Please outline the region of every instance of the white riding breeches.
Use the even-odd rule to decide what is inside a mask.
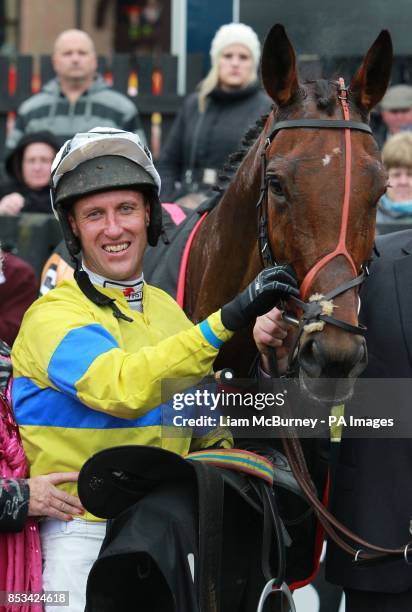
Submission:
[[[43,591],[68,591],[69,597],[68,607],[58,606],[49,603],[45,603],[45,612],[84,612],[86,597],[86,587],[88,575],[92,566],[98,555],[106,532],[106,522],[88,521],[76,518],[71,521],[66,522],[55,519],[48,519],[41,523],[40,527],[43,561]]]

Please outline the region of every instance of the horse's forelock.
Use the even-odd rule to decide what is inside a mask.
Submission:
[[[316,81],[314,92],[316,97],[317,107],[321,110],[326,111],[329,115],[333,114],[336,106],[337,100],[337,91],[336,87],[331,82],[324,79],[323,79]]]

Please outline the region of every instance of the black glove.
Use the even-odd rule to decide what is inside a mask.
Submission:
[[[236,331],[247,326],[258,316],[263,315],[277,305],[282,298],[286,298],[290,295],[299,296],[298,286],[296,278],[291,267],[285,265],[267,268],[260,272],[253,282],[248,285],[244,291],[237,296],[230,302],[222,307],[221,312],[221,317],[223,325],[229,330]]]

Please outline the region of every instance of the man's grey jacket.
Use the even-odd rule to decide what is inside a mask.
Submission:
[[[128,97],[112,89],[101,76],[97,75],[90,88],[83,93],[75,103],[71,103],[63,93],[56,77],[45,84],[39,93],[29,98],[19,107],[14,127],[6,141],[6,147],[8,151],[14,149],[23,135],[44,130],[52,132],[56,137],[60,146],[78,132],[85,132],[98,126],[112,127],[138,133],[141,138],[143,134],[136,106]]]

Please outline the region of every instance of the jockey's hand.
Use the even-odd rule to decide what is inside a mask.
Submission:
[[[241,293],[230,302],[222,307],[221,312],[221,317],[223,325],[230,330],[235,331],[245,327],[259,316],[265,314],[278,304],[282,297],[286,299],[291,295],[299,296],[299,292],[297,288],[297,282],[292,269],[288,266],[275,266],[262,270],[251,284]]]
[[[56,485],[71,482],[77,482],[78,478],[78,472],[67,472],[65,473],[54,473],[42,476],[36,476],[27,480],[30,489],[29,506],[29,516],[47,516],[64,521],[68,521],[72,520],[73,516],[78,516],[84,514],[84,509],[78,497],[73,496],[68,493],[57,488]]]
[[[275,307],[267,313],[257,318],[253,331],[253,336],[257,347],[261,356],[261,368],[268,374],[270,374],[270,365],[269,354],[270,348],[275,348],[279,374],[284,374],[287,368],[289,351],[288,331],[293,330],[292,326],[283,320],[281,311]]]
[[[13,192],[1,198],[0,203],[0,215],[6,215],[13,216],[19,214],[24,205],[24,199],[22,195],[16,192]]]

